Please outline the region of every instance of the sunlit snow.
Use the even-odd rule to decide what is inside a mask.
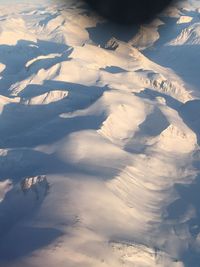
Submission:
[[[140,267],[199,267],[200,261],[200,149],[200,6],[199,1],[181,1],[176,3],[148,25],[126,29],[112,25],[88,11],[83,3],[76,1],[34,1],[0,0],[0,267]]]

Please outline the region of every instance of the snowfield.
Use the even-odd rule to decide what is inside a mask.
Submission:
[[[93,14],[83,3],[74,0],[58,1],[44,1],[0,0],[0,267],[140,267],[200,267],[200,68],[200,4],[198,0],[187,0],[176,2],[151,23],[140,27],[124,28],[118,27]]]

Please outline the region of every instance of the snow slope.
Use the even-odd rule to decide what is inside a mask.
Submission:
[[[199,73],[200,59],[200,3],[196,0],[188,0],[177,2],[151,23],[140,27],[122,28],[110,24],[103,19],[95,16],[83,3],[75,1],[39,1],[31,2],[12,0],[7,2],[3,0],[0,4],[0,203],[0,267],[38,267],[42,266],[77,267],[199,267],[200,257],[200,185],[199,181],[200,143],[200,77]]]

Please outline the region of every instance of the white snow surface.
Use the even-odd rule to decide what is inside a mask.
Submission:
[[[0,0],[0,13],[0,267],[122,267],[199,267],[200,259],[200,149],[200,3],[196,0],[191,1],[187,0],[176,2],[156,19],[149,24],[127,29],[112,25],[103,19],[95,16],[83,3],[74,0],[66,1],[46,1]]]

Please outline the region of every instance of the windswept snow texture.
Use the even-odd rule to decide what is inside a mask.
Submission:
[[[144,25],[139,28],[119,28],[92,14],[83,3],[76,1],[8,1],[0,1],[0,182],[0,267],[7,267],[147,267],[200,267],[200,261],[200,56],[200,1],[182,1],[176,3],[148,25]]]

